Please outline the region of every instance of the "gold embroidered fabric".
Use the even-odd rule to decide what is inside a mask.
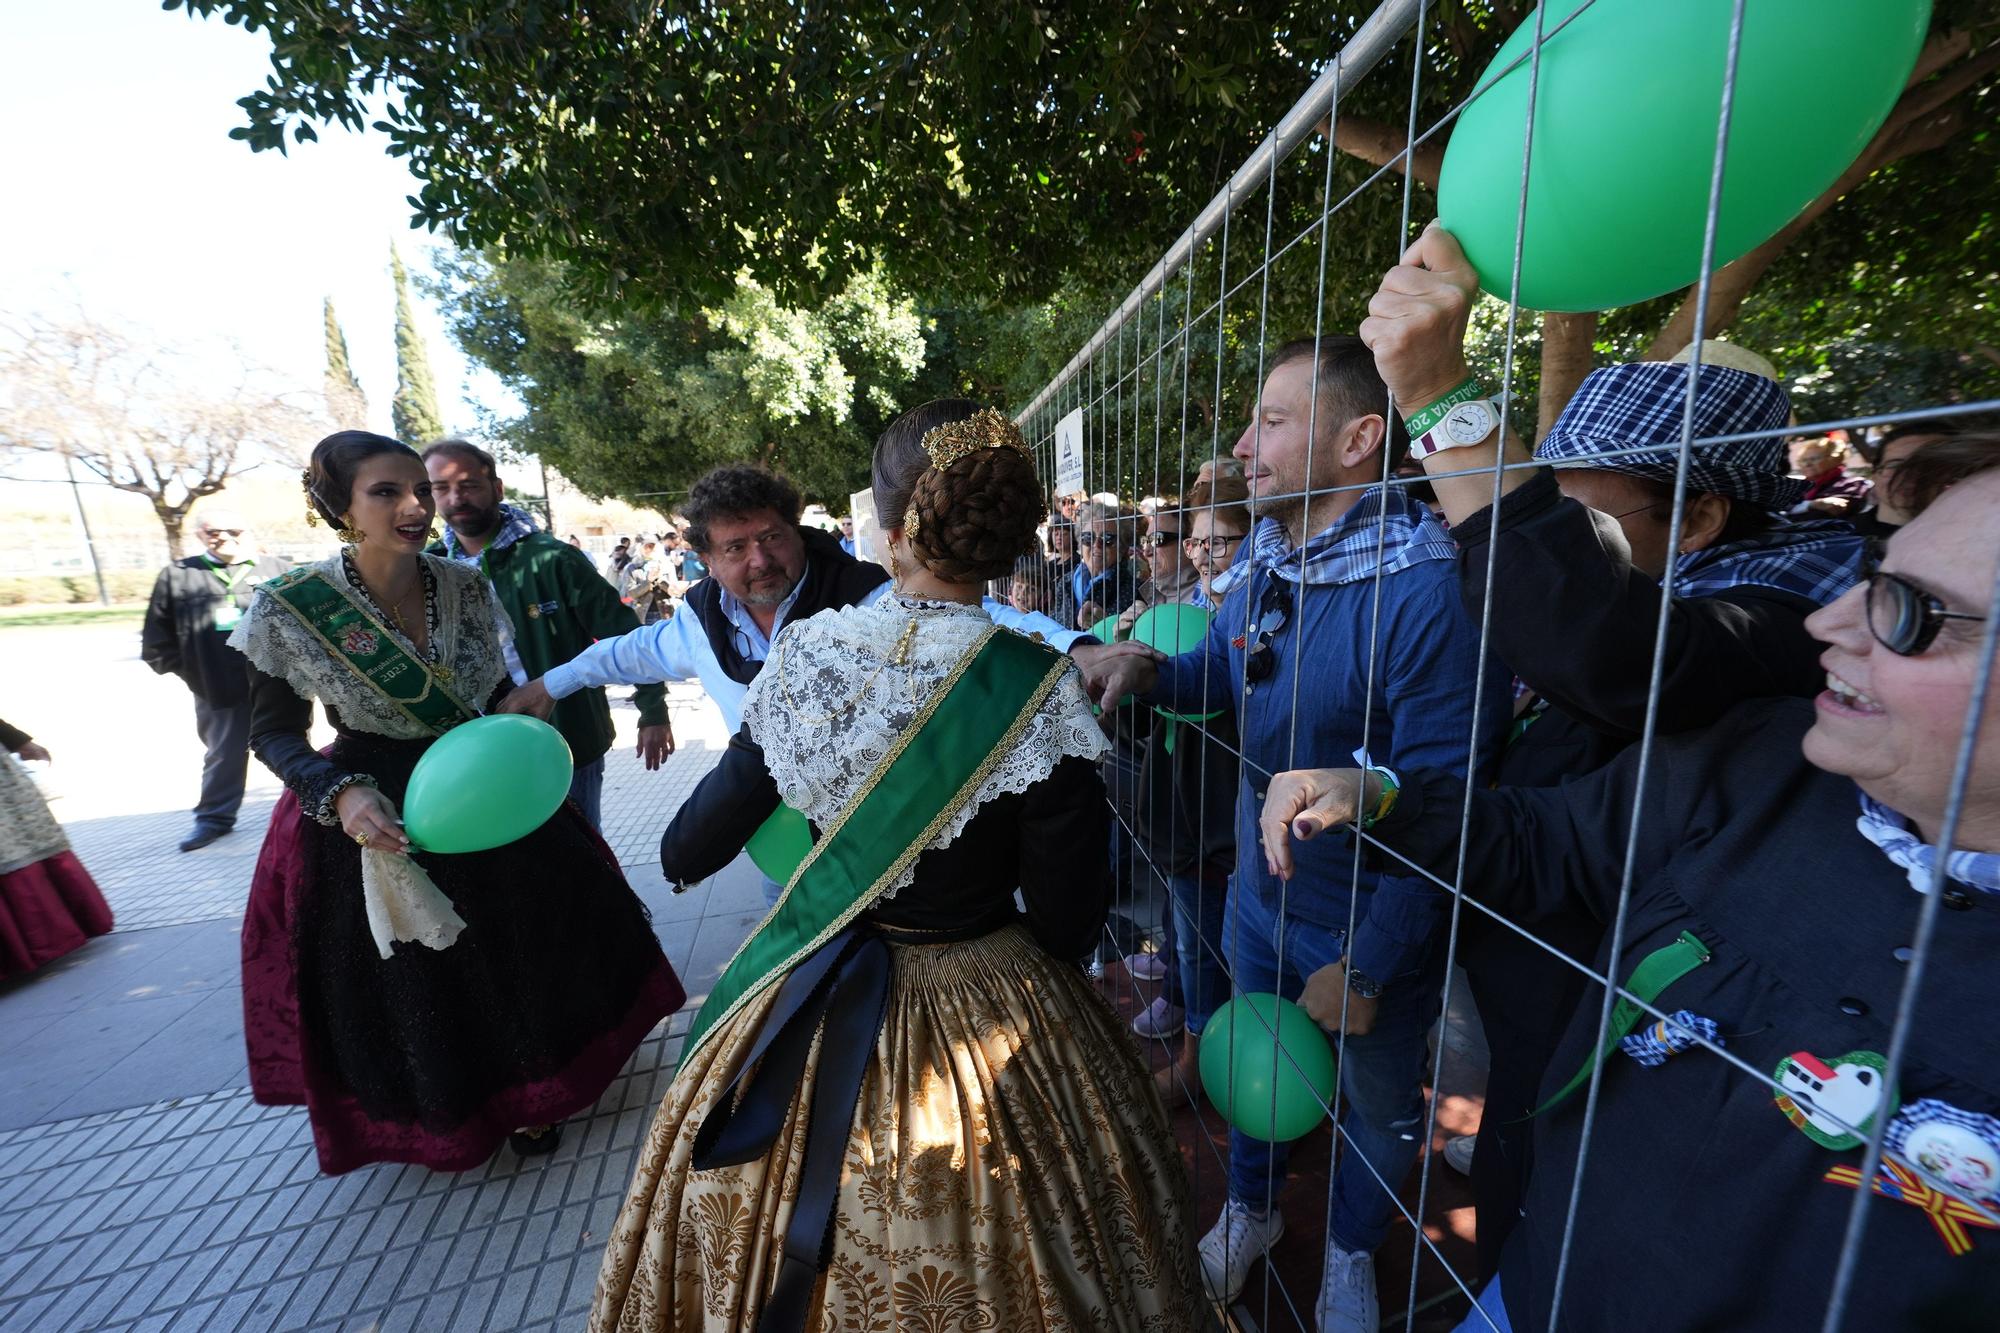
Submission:
[[[941,945],[897,944],[887,1014],[854,1116],[832,1236],[832,1258],[805,1326],[810,1330],[1051,1333],[1139,1330],[1167,1333],[1212,1328],[1199,1277],[1184,1170],[1144,1060],[1123,1024],[1075,967],[1050,959],[1019,926],[977,940]],[[778,1268],[804,1150],[814,1059],[778,1141],[765,1159],[699,1173],[689,1167],[695,1133],[752,1044],[778,991],[774,988],[727,1023],[681,1069],[656,1116],[602,1264],[590,1326],[594,1333],[753,1329]]]

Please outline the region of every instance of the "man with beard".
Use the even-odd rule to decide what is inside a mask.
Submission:
[[[694,483],[683,509],[688,545],[706,566],[707,576],[689,589],[672,618],[600,642],[509,694],[498,710],[543,715],[579,690],[611,684],[699,679],[732,734],[740,729],[742,702],[782,627],[826,609],[870,604],[891,590],[887,571],[844,553],[835,535],[799,525],[803,497],[790,481],[754,465],[736,464],[716,468]],[[984,606],[996,622],[1025,633],[1037,633],[1061,651],[1085,636],[1064,630],[1045,616],[1021,613],[989,598]],[[776,902],[778,886],[766,880],[766,900]]]
[[[517,686],[568,661],[597,641],[621,635],[637,627],[635,615],[582,551],[537,528],[529,515],[506,502],[492,455],[465,440],[447,439],[432,444],[422,453],[438,510],[448,524],[444,541],[434,552],[480,569],[492,583],[512,624],[500,627],[507,668]],[[603,688],[579,690],[554,708],[552,720],[569,745],[575,769],[570,793],[594,828],[599,826],[604,757],[616,734]],[[637,753],[655,770],[673,749],[663,685],[649,682],[634,691],[640,717]]]

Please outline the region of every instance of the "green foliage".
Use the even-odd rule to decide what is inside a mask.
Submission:
[[[329,417],[337,427],[344,429],[365,429],[367,412],[366,397],[351,368],[347,343],[334,309],[332,299],[327,297],[323,307],[326,365],[324,376],[324,396]]]
[[[488,423],[505,446],[541,457],[585,491],[671,506],[697,476],[721,463],[755,458],[792,476],[812,497],[842,507],[849,493],[866,485],[872,441],[892,416],[937,392],[950,392],[949,375],[927,376],[925,318],[877,272],[857,275],[826,303],[810,309],[788,307],[753,279],[741,279],[725,301],[682,318],[660,312],[611,316],[578,302],[563,267],[536,259],[465,259],[447,264],[438,291],[466,354],[489,367],[520,396],[527,409],[518,419]]]
[[[408,295],[407,274],[393,246],[391,256],[396,298],[395,334],[398,380],[392,404],[392,422],[396,437],[418,448],[445,435],[425,347],[416,327]]]

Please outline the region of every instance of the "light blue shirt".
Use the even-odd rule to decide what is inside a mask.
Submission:
[[[551,669],[541,678],[550,695],[559,700],[582,689],[618,684],[635,685],[696,678],[716,704],[732,736],[740,728],[743,702],[748,687],[724,673],[691,602],[683,599],[672,618],[597,643],[563,665]],[[1055,649],[1065,652],[1085,634],[1064,628],[1040,613],[1025,613],[989,597],[981,605],[994,623],[1023,634],[1038,634]],[[742,639],[736,647],[748,661],[765,661],[772,645],[739,600],[723,590],[719,606]],[[773,623],[772,638],[781,630],[798,594],[797,587],[779,607]],[[873,605],[892,590],[886,581],[860,599],[857,605]]]

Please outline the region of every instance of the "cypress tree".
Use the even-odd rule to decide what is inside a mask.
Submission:
[[[332,301],[329,296],[324,302],[325,347],[326,361],[324,395],[329,418],[336,427],[343,429],[366,429],[367,405],[365,394],[351,369],[346,339],[337,319]]]
[[[396,297],[396,318],[395,323],[398,381],[392,405],[392,425],[396,437],[418,448],[444,435],[426,350],[415,325],[409,298],[406,272],[392,244],[391,258]]]

